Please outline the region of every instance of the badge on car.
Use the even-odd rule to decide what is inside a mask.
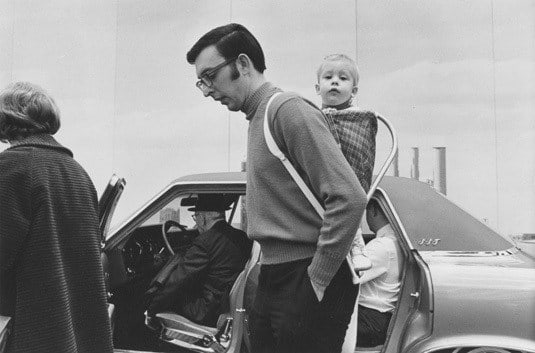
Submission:
[[[423,238],[418,241],[418,245],[423,246],[435,246],[439,243],[441,239],[437,238]]]

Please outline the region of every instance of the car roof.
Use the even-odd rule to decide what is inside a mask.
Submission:
[[[187,175],[174,180],[171,184],[193,183],[197,183],[201,184],[206,183],[223,183],[227,182],[232,183],[246,183],[246,172],[218,172],[214,173],[203,173]],[[379,185],[382,188],[388,193],[393,192],[404,194],[409,194],[413,197],[418,197],[417,191],[421,191],[422,189],[428,189],[433,190],[429,184],[413,179],[401,177],[384,176]]]
[[[429,184],[412,179],[397,177],[385,177],[378,186],[384,190],[393,204],[406,232],[415,248],[422,251],[448,251],[485,252],[504,251],[511,248],[513,244],[480,220],[476,218],[437,191]],[[433,243],[438,239],[438,243]]]
[[[404,228],[414,247],[419,250],[481,252],[506,250],[512,247],[512,243],[507,240],[479,220],[468,213],[438,192],[429,184],[414,179],[402,177],[384,176],[379,185],[391,201]],[[241,184],[246,185],[246,172],[222,172],[220,173],[208,173],[188,175],[175,180],[172,184]],[[433,245],[426,244],[425,240],[439,239],[438,243]]]
[[[198,183],[200,184],[205,183],[209,183],[220,182],[224,183],[228,182],[233,183],[246,183],[246,172],[219,172],[217,173],[209,173],[193,174],[184,176],[177,179],[172,182],[172,184],[183,183]]]

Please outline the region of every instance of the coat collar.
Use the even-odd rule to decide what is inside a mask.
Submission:
[[[224,220],[219,220],[215,222],[210,229],[216,229],[220,231],[221,231],[229,226],[227,222]]]
[[[47,134],[36,134],[14,141],[10,141],[11,146],[7,149],[13,149],[15,148],[28,146],[35,147],[47,148],[56,150],[60,152],[65,153],[73,157],[73,153],[67,148],[58,143],[51,135]]]

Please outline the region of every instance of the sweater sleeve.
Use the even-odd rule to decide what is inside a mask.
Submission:
[[[345,257],[348,253],[357,230],[366,205],[366,196],[358,180],[347,161],[338,147],[323,118],[321,111],[297,96],[282,103],[276,112],[273,123],[273,134],[278,144],[325,209],[324,218],[319,234],[316,251],[308,270],[311,280],[322,286],[327,286],[338,270]]]

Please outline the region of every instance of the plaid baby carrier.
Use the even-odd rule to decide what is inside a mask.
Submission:
[[[368,192],[370,188],[374,166],[376,149],[376,144],[375,140],[378,127],[376,113],[369,111],[352,108],[337,110],[331,108],[323,109],[327,124],[337,143],[339,144],[344,155],[357,176],[365,192]]]

